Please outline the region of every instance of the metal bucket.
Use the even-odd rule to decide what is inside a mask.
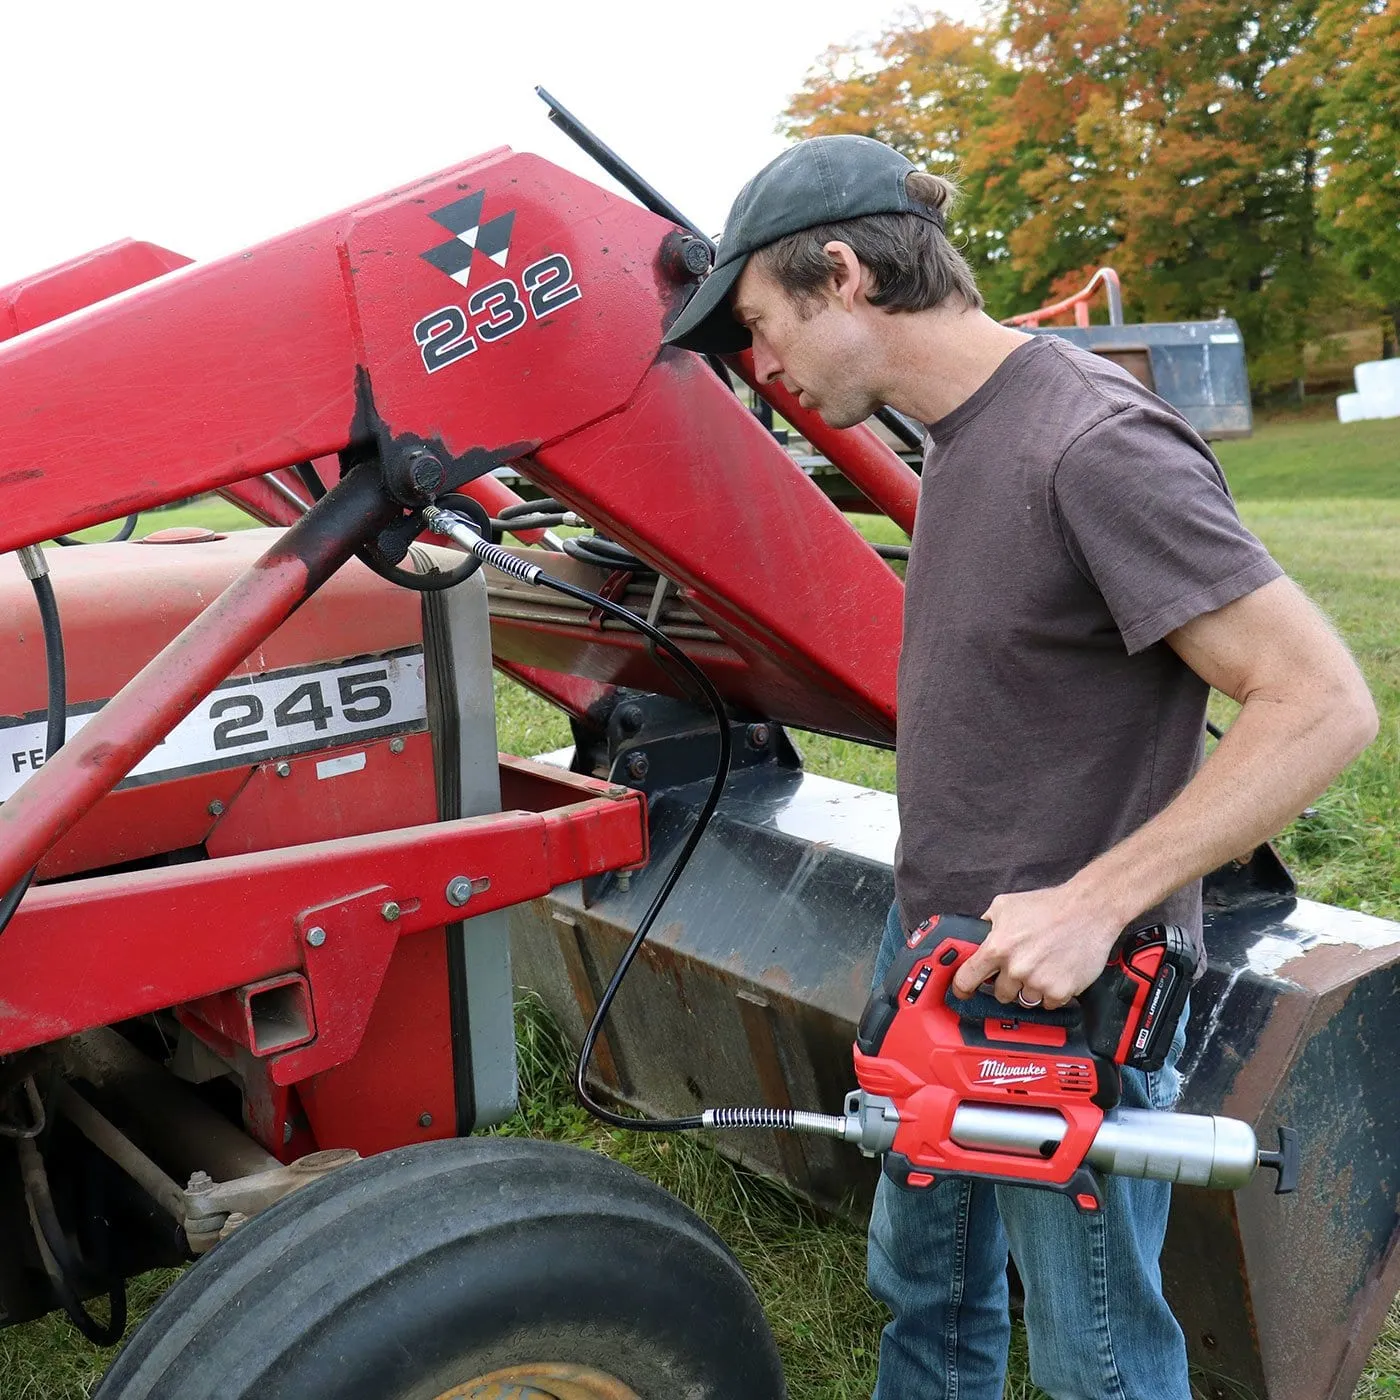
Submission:
[[[1178,1188],[1163,1263],[1167,1294],[1186,1332],[1193,1365],[1208,1373],[1215,1394],[1273,1400],[1349,1397],[1400,1282],[1400,1118],[1392,1077],[1400,1056],[1400,925],[1295,898],[1288,874],[1266,848],[1247,866],[1224,869],[1207,882],[1206,940],[1212,965],[1193,996],[1182,1109],[1241,1117],[1267,1146],[1280,1122],[1298,1129],[1304,1161],[1297,1195],[1276,1198],[1266,1172],[1239,1194]],[[732,776],[721,807],[623,986],[593,1066],[596,1081],[616,1098],[652,1114],[687,1114],[715,1104],[760,1104],[837,1111],[854,1081],[850,1050],[893,888],[892,863],[897,823],[893,796],[808,774],[779,760],[780,744]],[[651,794],[651,862],[643,873],[573,885],[511,912],[515,981],[539,993],[577,1046],[610,974],[689,828],[707,785],[688,783]],[[878,1168],[848,1146],[828,1139],[756,1131],[720,1135],[720,1150],[789,1185],[823,1208],[864,1217]]]

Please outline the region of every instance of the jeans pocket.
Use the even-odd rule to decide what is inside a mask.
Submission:
[[[1163,1067],[1159,1070],[1148,1072],[1145,1076],[1148,1100],[1152,1109],[1170,1112],[1181,1098],[1183,1079],[1176,1066],[1185,1048],[1186,1030],[1189,1013],[1189,998],[1174,1033],[1172,1042]]]
[[[1148,1072],[1145,1077],[1149,1103],[1154,1110],[1169,1111],[1174,1108],[1181,1095],[1182,1077],[1173,1064],[1169,1063],[1159,1070]]]

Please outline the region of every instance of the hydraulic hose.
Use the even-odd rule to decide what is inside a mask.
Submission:
[[[34,1141],[22,1138],[17,1144],[23,1190],[40,1258],[58,1303],[80,1332],[96,1345],[111,1346],[121,1339],[127,1324],[127,1302],[125,1280],[118,1275],[109,1285],[109,1318],[103,1322],[88,1312],[81,1299],[83,1280],[91,1276],[80,1256],[72,1249],[56,1212],[42,1156]]]
[[[21,565],[33,588],[40,616],[44,639],[47,676],[47,719],[45,749],[46,759],[52,758],[64,742],[66,734],[66,665],[60,618],[46,560],[42,548],[30,545],[16,551]],[[32,867],[0,900],[0,934],[4,931],[28,889],[35,873]]]
[[[132,514],[125,517],[116,534],[104,543],[111,543],[124,542],[130,539],[136,529],[139,518],[139,514]],[[79,546],[89,543],[67,534],[61,534],[54,537],[54,541],[61,546]]]

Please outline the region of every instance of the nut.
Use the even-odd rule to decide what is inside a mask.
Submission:
[[[222,816],[225,812],[225,805],[222,801],[215,799],[208,804],[207,810],[209,815],[216,817]]]
[[[325,942],[327,936],[323,927],[313,926],[306,931],[305,938],[308,946],[320,948]]]
[[[634,780],[644,780],[648,773],[650,765],[648,755],[643,751],[636,751],[629,756],[626,766],[627,775]]]
[[[384,903],[381,907],[380,913],[385,921],[392,922],[397,921],[400,917],[402,911],[398,903],[392,900]]]
[[[390,753],[399,754],[404,751],[405,744],[402,737],[395,737],[390,740],[389,745]]]
[[[765,747],[770,740],[771,734],[769,725],[762,723],[757,723],[749,726],[746,735],[749,744],[756,749]]]
[[[455,907],[461,907],[467,904],[472,895],[472,882],[470,878],[465,876],[452,877],[446,886],[445,895],[447,902]]]
[[[432,1114],[428,1112],[423,1112],[418,1119],[419,1126],[423,1128],[428,1128],[432,1126],[433,1120]]]
[[[291,773],[291,765],[284,761],[276,763],[275,770],[277,776],[284,778],[289,777]]]

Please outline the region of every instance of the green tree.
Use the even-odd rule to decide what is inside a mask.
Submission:
[[[1322,172],[1320,196],[1320,231],[1356,279],[1360,294],[1389,317],[1395,338],[1400,343],[1400,118],[1400,7],[1385,0],[1322,0],[1318,7],[1317,46],[1302,75],[1313,101],[1316,136]]]

